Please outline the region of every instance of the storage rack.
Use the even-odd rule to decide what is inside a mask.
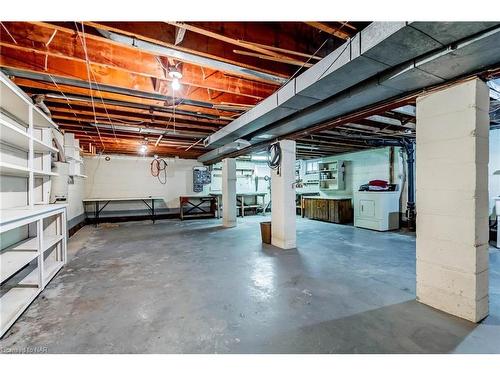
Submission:
[[[52,131],[58,127],[40,110],[35,106],[30,98],[0,71],[0,174],[1,178],[0,245],[0,338],[4,334],[66,262],[66,205],[50,205],[51,177],[56,176],[51,167],[51,154],[59,150],[52,145]]]
[[[2,246],[10,244],[0,252],[0,280],[2,284],[2,290],[0,296],[0,338],[4,335],[7,331],[62,267],[66,262],[67,255],[66,240],[66,210],[65,205],[39,205],[32,209],[25,208],[1,210],[0,215],[1,220],[0,233],[2,237]]]
[[[334,161],[322,161],[318,163],[319,175],[319,190],[324,191],[343,190],[345,185],[344,184],[344,162],[339,160]]]
[[[65,156],[69,164],[69,176],[77,177],[82,178],[86,178],[87,176],[83,174],[83,160],[80,154],[80,149],[79,140],[75,138],[73,133],[64,133],[64,142]]]

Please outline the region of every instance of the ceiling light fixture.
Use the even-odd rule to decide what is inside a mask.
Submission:
[[[180,80],[183,76],[181,72],[176,66],[173,66],[169,68],[168,76],[169,75],[172,79],[172,89],[175,90],[179,90],[181,86],[180,84]]]
[[[173,79],[171,85],[172,85],[172,89],[175,90],[179,90],[181,86],[179,80],[180,79],[174,78]]]
[[[140,152],[140,153],[144,154],[146,153],[148,149],[146,145],[141,145],[139,150]]]

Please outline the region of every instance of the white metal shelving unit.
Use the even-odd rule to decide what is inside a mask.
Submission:
[[[0,243],[0,338],[4,334],[49,282],[66,262],[66,206],[49,204],[51,184],[51,177],[57,175],[51,169],[51,154],[58,151],[52,144],[52,129],[57,127],[45,114],[36,107],[28,96],[4,75],[0,72],[0,174],[1,178]]]

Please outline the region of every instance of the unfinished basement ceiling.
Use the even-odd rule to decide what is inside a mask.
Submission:
[[[91,143],[99,152],[129,154],[137,154],[139,147],[147,143],[149,155],[176,156],[184,158],[196,158],[205,152],[202,140],[228,124],[272,94],[291,78],[303,72],[367,26],[368,22],[82,22],[2,22],[0,65],[7,75],[37,102],[45,104],[54,120],[62,130],[73,132],[86,150]],[[299,142],[299,154],[312,157],[327,152],[346,149],[346,145],[334,144],[336,134],[324,134]],[[403,130],[395,124],[386,124],[376,121],[357,125],[357,135],[370,130],[370,126],[383,132]],[[172,78],[168,73],[177,68],[182,74],[180,90],[172,90]],[[358,149],[358,145],[353,140],[350,149]],[[318,145],[323,149],[317,153]]]

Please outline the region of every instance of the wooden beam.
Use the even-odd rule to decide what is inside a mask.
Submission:
[[[34,53],[56,58],[63,58],[68,60],[86,63],[86,57],[96,69],[110,68],[148,77],[171,81],[167,73],[156,55],[143,52],[137,49],[131,49],[119,46],[106,39],[102,40],[95,40],[86,36],[87,54],[83,48],[80,38],[75,38],[74,33],[67,32],[58,32],[47,48],[45,41],[59,29],[52,30],[48,27],[27,23],[15,23],[8,23],[9,28],[17,40],[17,44],[7,40],[0,42],[1,46],[20,50],[25,52]],[[181,67],[183,75],[182,81],[183,85],[191,86],[241,95],[259,99],[267,97],[277,89],[275,85],[229,76],[217,71],[191,64],[185,63]]]
[[[229,59],[191,49],[185,48],[181,46],[175,46],[175,45],[156,38],[152,38],[134,33],[118,28],[113,27],[97,22],[82,22],[86,25],[99,29],[119,33],[139,39],[171,48],[205,57],[212,59],[247,68],[278,76],[283,78],[287,78],[287,75],[277,72],[259,68],[252,65],[246,64]],[[257,78],[253,76],[251,76],[254,80],[268,82],[277,85],[276,82]],[[235,71],[230,71],[231,75],[236,75]],[[189,60],[184,62],[192,63]],[[245,77],[251,77],[246,74]]]
[[[354,31],[357,31],[357,28],[349,23],[348,21],[339,21],[339,23],[345,27],[349,28]]]
[[[82,61],[73,61],[70,63],[63,57],[50,56],[47,60],[47,56],[42,53],[31,53],[13,48],[3,46],[0,58],[0,66],[21,70],[24,70],[46,75],[75,79],[88,83],[88,75],[87,64]],[[105,85],[117,87],[124,89],[134,90],[170,96],[174,95],[171,85],[167,80],[162,80],[158,79],[158,91],[155,90],[155,82],[149,77],[127,72],[110,67],[95,67],[90,63],[91,76],[91,80],[100,85]],[[244,96],[237,94],[218,91],[212,97],[208,96],[206,90],[191,89],[190,87],[183,87],[174,94],[179,98],[185,98],[210,103],[231,102],[245,104],[258,104],[259,98]]]
[[[204,138],[209,134],[212,134],[208,131],[200,130],[190,130],[176,129],[176,136],[174,137],[170,134],[163,135],[168,138],[190,140]],[[72,129],[78,129],[84,131],[91,129],[96,130],[94,126],[87,123],[79,123],[72,121],[67,120],[65,121],[59,121],[58,124],[61,129],[71,128]],[[165,127],[161,127],[150,125],[147,128],[148,129],[152,129],[160,131],[166,131]],[[133,134],[132,131],[126,131],[122,129],[119,130],[115,128],[115,133],[125,132],[128,134]],[[143,136],[147,134],[144,133],[137,133]],[[149,134],[148,136],[154,137],[154,134]],[[146,127],[136,126],[145,129]],[[99,130],[103,130],[102,126]]]
[[[36,89],[58,93],[73,94],[87,97],[90,99],[91,94],[98,101],[102,94],[103,99],[106,99],[152,106],[161,107],[166,107],[166,103],[160,100],[148,99],[129,95],[113,93],[102,91],[90,90],[87,88],[83,88],[61,84],[55,85],[52,83],[37,81],[23,78],[11,77],[14,82],[19,86],[26,88]],[[177,109],[185,110],[203,114],[212,115],[216,116],[222,114],[221,111],[209,108],[196,107],[188,105],[181,104],[176,106]]]
[[[250,44],[240,40],[235,39],[189,24],[182,22],[167,22],[167,23],[176,27],[183,28],[192,32],[193,32],[231,44],[248,49],[257,53],[258,54],[241,53],[239,54],[255,57],[263,58],[262,55],[275,58],[274,59],[268,58],[266,59],[270,60],[295,65],[302,65],[304,61],[297,60],[285,55],[269,49],[254,44]]]
[[[173,119],[173,113],[162,112],[151,109],[149,110],[125,106],[107,104],[103,104],[99,99],[92,104],[91,102],[73,101],[70,96],[69,103],[72,107],[86,107],[91,109],[92,107],[108,110],[119,111],[127,113],[147,115],[166,120]],[[184,115],[177,113],[175,114],[176,119],[192,121],[202,124],[226,125],[229,122],[226,120],[199,118],[197,117]],[[61,99],[48,97],[44,97],[44,103],[51,108],[57,104],[65,109],[69,109],[68,102],[66,99]]]
[[[318,56],[314,56],[309,54],[296,51],[282,48],[268,45],[261,44],[259,43],[246,41],[244,40],[240,40],[241,43],[251,45],[259,46],[269,50],[280,52],[287,54],[294,55],[302,57],[313,60],[321,60],[322,58]]]
[[[293,60],[294,61],[286,60],[282,59],[284,58],[271,56],[256,53],[239,50],[233,50],[234,53],[249,56],[255,57],[261,59],[285,63],[298,66],[310,67],[314,64],[303,62],[305,61]]]
[[[127,123],[118,121],[119,119],[133,121],[129,116],[122,116],[110,115],[111,121],[106,114],[97,114],[97,122],[104,124],[118,125],[135,127],[143,125],[139,123],[135,124],[131,122]],[[197,129],[205,130],[214,132],[218,129],[200,125],[187,124],[180,122],[175,122],[175,128],[186,129],[188,130]],[[95,123],[94,113],[91,111],[77,111],[78,120],[85,123]],[[75,116],[71,116],[72,112],[58,111],[53,111],[52,115],[52,119],[57,122],[59,120],[75,120]],[[172,122],[145,120],[134,120],[137,121],[143,121],[143,124],[151,124],[164,125],[166,130],[167,128],[172,129],[174,128],[174,123]]]
[[[341,39],[347,40],[350,36],[349,34],[343,31],[338,28],[334,28],[322,22],[304,22],[308,25],[328,34],[329,34]]]

